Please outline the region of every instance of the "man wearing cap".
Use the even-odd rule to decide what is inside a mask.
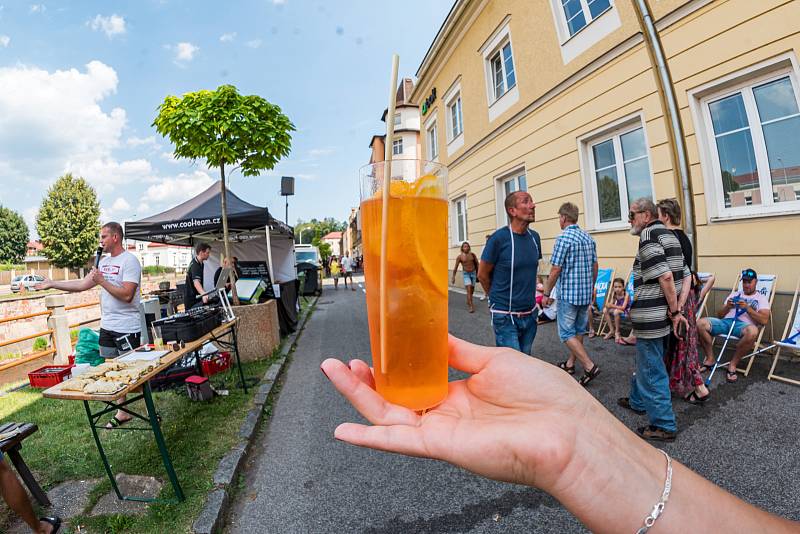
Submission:
[[[753,269],[749,268],[741,272],[742,290],[735,289],[727,296],[723,308],[717,313],[718,317],[701,318],[697,323],[699,341],[705,355],[702,371],[712,368],[715,360],[713,352],[713,337],[719,335],[732,335],[739,338],[734,355],[729,365],[726,374],[727,381],[732,383],[737,381],[736,369],[741,359],[752,351],[760,328],[766,324],[769,319],[770,307],[767,295],[757,290],[758,275]]]

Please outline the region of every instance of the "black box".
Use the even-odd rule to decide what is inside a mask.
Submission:
[[[221,324],[222,315],[220,309],[201,308],[199,309],[193,309],[188,312],[181,313],[162,319],[152,322],[153,326],[160,327],[163,341],[167,344],[180,341],[187,342],[193,341],[212,331]]]

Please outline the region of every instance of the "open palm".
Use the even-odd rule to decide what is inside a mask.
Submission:
[[[447,397],[439,406],[423,414],[386,402],[375,390],[373,372],[362,360],[352,360],[348,366],[333,358],[322,362],[322,369],[335,386],[373,426],[343,422],[335,431],[335,438],[357,445],[414,456],[440,459],[494,479],[527,484],[551,490],[556,489],[568,468],[576,448],[576,425],[586,420],[586,412],[603,408],[572,379],[558,368],[510,349],[477,346],[451,336],[449,342],[449,363],[451,367],[471,374],[470,378],[450,383]]]

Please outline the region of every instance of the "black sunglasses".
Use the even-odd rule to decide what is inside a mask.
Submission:
[[[635,211],[631,210],[630,212],[629,210],[628,219],[629,221],[634,219],[636,214],[643,213],[643,211]]]
[[[741,274],[742,278],[751,279],[751,280],[756,278],[756,274],[753,270],[749,269],[748,270],[744,270]]]

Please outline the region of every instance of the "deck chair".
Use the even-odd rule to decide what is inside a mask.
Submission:
[[[696,317],[699,319],[705,311],[706,306],[710,293],[710,291],[706,293],[703,299],[699,304],[696,313]],[[701,282],[706,283],[713,273],[701,272],[696,272],[697,275]]]
[[[633,271],[631,270],[627,278],[626,291],[628,294],[630,303],[632,304],[634,296]],[[602,317],[601,315],[601,320],[600,327],[597,332],[597,335],[602,335],[606,333],[605,331],[606,327],[610,327],[608,321],[603,321]],[[601,313],[602,315],[602,308]],[[613,275],[612,278],[613,281]]]
[[[604,322],[602,312],[605,304],[606,298],[611,286],[614,276],[614,268],[605,268],[600,270],[599,268],[594,288],[595,298],[595,305],[600,314],[600,321],[596,332],[599,334],[603,332]]]
[[[768,323],[772,321],[772,316],[771,311],[775,293],[775,289],[777,286],[777,276],[769,274],[765,275],[759,274],[756,289],[756,291],[760,292],[767,297],[770,308],[770,315]],[[738,368],[735,370],[745,375],[743,376],[748,376],[755,358],[743,358],[742,361],[747,359],[748,363],[745,369]],[[761,341],[763,337],[766,325],[760,328],[754,347],[754,351],[758,352],[761,347]],[[741,273],[737,279],[737,291],[742,292]],[[717,339],[724,340],[728,338],[727,333],[716,336]],[[736,336],[731,335],[729,340],[739,340]]]
[[[775,372],[776,366],[780,356],[781,351],[785,349],[792,351],[796,354],[800,353],[800,303],[798,303],[798,294],[800,291],[800,280],[798,280],[791,307],[790,306],[787,322],[781,340],[773,345],[779,347],[775,355],[769,372],[768,379],[773,379],[791,383],[796,385],[800,385],[800,381],[779,375]]]

